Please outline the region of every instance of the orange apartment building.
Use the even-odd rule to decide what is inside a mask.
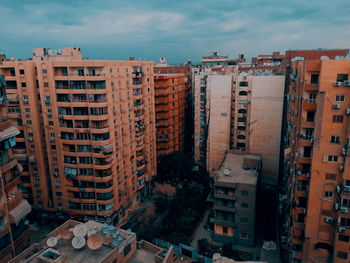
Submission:
[[[304,60],[300,58],[291,63],[291,72],[287,98],[287,130],[285,138],[285,152],[284,173],[287,175],[281,183],[287,187],[286,203],[288,207],[284,223],[284,228],[289,238],[288,242],[290,262],[334,262],[341,263],[349,262],[350,256],[349,248],[350,236],[350,120],[350,59],[326,59]]]
[[[15,140],[15,136],[19,134],[19,130],[13,126],[11,121],[6,117],[7,113],[7,107],[6,84],[4,77],[0,74],[0,177],[0,247],[0,262],[3,263],[7,262],[13,257],[22,251],[25,247],[27,245],[29,236],[27,227],[25,223],[25,216],[31,211],[31,207],[23,197],[17,186],[20,184],[20,179],[19,175],[22,169],[22,168],[14,156],[13,152],[13,148],[16,144]]]
[[[176,151],[184,151],[185,112],[186,80],[185,74],[154,74],[155,97],[156,127],[157,133],[156,137],[157,149],[157,156],[167,155]]]
[[[26,198],[41,218],[54,217],[63,219],[69,217],[84,220],[92,219],[98,221],[119,223],[119,219],[124,215],[124,211],[138,200],[143,200],[149,190],[149,182],[156,172],[156,151],[154,101],[153,62],[90,60],[83,59],[79,48],[65,48],[56,51],[50,49],[40,48],[35,50],[32,60],[6,60],[0,67],[0,74],[4,75],[7,82],[8,104],[8,116],[20,131],[13,152],[23,167],[21,174],[21,190]]]
[[[154,74],[185,74],[185,120],[184,143],[184,152],[193,152],[193,130],[194,125],[193,121],[194,117],[193,101],[192,78],[192,62],[189,61],[186,65],[175,65],[177,66],[167,64],[164,58],[160,58],[160,63],[156,63],[154,70]]]

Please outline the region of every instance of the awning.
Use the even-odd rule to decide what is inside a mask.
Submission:
[[[27,159],[27,155],[25,154],[13,154],[14,157],[19,161],[26,161]]]
[[[10,127],[5,129],[1,131],[0,132],[0,142],[12,137],[13,137],[19,134],[20,132],[16,127],[12,126]]]
[[[8,94],[6,95],[9,103],[19,103],[18,94]]]
[[[29,162],[31,163],[35,163],[36,159],[34,155],[29,157]]]
[[[109,153],[113,152],[113,145],[112,144],[109,144],[102,146],[102,151],[105,153]]]
[[[10,211],[9,212],[9,222],[12,224],[16,224],[28,214],[31,212],[31,208],[27,200],[24,199],[19,202],[19,203],[15,208]]]

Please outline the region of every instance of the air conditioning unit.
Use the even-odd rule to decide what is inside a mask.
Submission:
[[[344,233],[346,230],[346,228],[341,226],[338,227],[338,232],[340,233]]]
[[[340,172],[344,172],[344,167],[345,166],[341,165],[339,167]]]
[[[50,138],[49,140],[50,142],[54,142],[56,140],[54,138]]]
[[[340,193],[341,189],[340,186],[336,186],[336,192],[339,193]]]
[[[344,186],[343,190],[346,192],[350,192],[350,186],[346,186],[348,185]]]
[[[334,82],[334,86],[336,87],[340,87],[341,86],[341,82]]]
[[[346,111],[346,115],[350,115],[350,108],[347,108]]]
[[[58,172],[54,172],[53,174],[56,178],[57,176],[58,178],[59,174]]]
[[[339,204],[335,202],[334,205],[334,210],[336,210],[336,212],[339,208]]]
[[[26,104],[28,104],[28,99],[23,99],[23,103]]]
[[[28,137],[28,141],[31,142],[33,141],[33,137]]]
[[[327,217],[329,216],[325,217],[325,222],[328,223],[332,223],[333,222],[333,218],[331,217]]]
[[[313,144],[314,143],[314,139],[313,136],[310,140],[310,144]]]
[[[50,118],[52,117],[52,113],[47,113],[47,117]]]
[[[333,104],[332,108],[335,109],[340,109],[340,104]]]
[[[343,148],[342,147],[341,153],[344,157],[347,153],[347,149]]]
[[[348,80],[346,81],[344,81],[343,84],[344,87],[350,87],[350,81]]]
[[[30,117],[30,113],[25,113],[26,118],[27,117]]]
[[[340,211],[339,209],[340,213],[348,213],[348,208],[346,207],[340,207]]]

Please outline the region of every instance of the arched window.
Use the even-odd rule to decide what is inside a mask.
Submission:
[[[243,139],[243,140],[247,137],[244,135],[239,135],[238,134],[237,139]]]
[[[239,108],[238,113],[246,113],[248,111],[245,109],[240,109]]]
[[[246,91],[240,91],[239,94],[239,96],[247,96],[248,94],[248,92]]]

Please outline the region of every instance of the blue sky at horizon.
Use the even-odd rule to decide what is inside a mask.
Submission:
[[[324,0],[296,0],[292,1],[270,0],[215,0],[179,0],[175,1],[153,0],[136,0],[132,1],[122,0],[103,0],[99,1],[85,0],[53,0],[49,1],[35,0],[0,0],[0,49],[6,52],[7,57],[24,58],[31,57],[33,48],[38,47],[60,48],[64,46],[82,47],[83,55],[92,59],[126,59],[132,55],[137,59],[157,61],[161,57],[166,57],[169,63],[177,64],[189,60],[199,63],[201,55],[208,55],[213,51],[234,57],[243,52],[249,58],[258,54],[268,53],[290,49],[339,48],[350,48],[350,5],[348,0],[335,0],[331,2]]]

